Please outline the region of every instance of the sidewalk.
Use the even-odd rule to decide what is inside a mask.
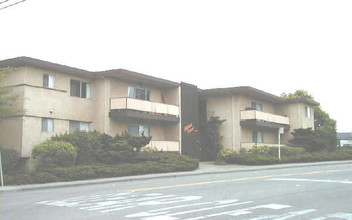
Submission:
[[[267,170],[280,169],[301,167],[316,166],[325,166],[343,164],[352,164],[352,161],[335,161],[331,162],[324,162],[306,163],[284,164],[269,165],[259,166],[251,166],[230,164],[226,165],[216,165],[212,162],[200,162],[199,169],[194,171],[181,172],[177,172],[157,174],[149,174],[136,176],[132,176],[109,178],[91,180],[87,180],[67,182],[62,182],[42,184],[38,184],[15,186],[10,186],[0,187],[0,193],[11,192],[16,192],[33,190],[58,188],[65,187],[74,187],[78,186],[100,184],[116,182],[120,182],[133,181],[153,179],[178,177],[195,175],[216,174],[238,172],[254,171]]]

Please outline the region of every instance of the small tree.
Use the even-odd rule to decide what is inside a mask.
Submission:
[[[321,129],[317,130],[312,130],[312,128],[307,128],[305,129],[296,129],[291,133],[294,137],[293,139],[289,140],[290,143],[296,146],[305,148],[307,152],[313,152],[323,150],[331,150],[333,145],[328,141],[331,140],[331,131],[325,131]]]
[[[296,135],[293,141],[294,142],[300,141],[299,142],[303,141],[302,138],[304,139],[305,135],[312,136],[310,137],[314,138],[315,145],[310,140],[306,140],[306,144],[310,145],[312,150],[332,150],[336,149],[337,141],[336,125],[336,121],[330,117],[328,113],[322,110],[320,105],[314,107],[314,124],[315,130],[306,130],[302,129],[301,131],[293,132],[294,135]],[[297,90],[293,93],[288,93],[290,94],[283,93],[280,95],[284,98],[290,99],[303,98],[308,98],[314,101],[314,97],[305,90]],[[315,144],[319,144],[319,146]]]
[[[21,112],[18,108],[17,105],[18,96],[17,95],[13,93],[12,87],[8,87],[3,85],[3,81],[5,77],[5,74],[11,72],[15,69],[9,67],[7,68],[0,68],[0,123],[6,117],[7,117],[18,114]]]
[[[216,116],[217,117],[211,117],[209,121],[205,122],[200,128],[201,144],[201,148],[207,158],[206,159],[212,160],[216,160],[217,155],[221,150],[223,147],[221,143],[222,137],[220,134],[220,127],[225,120],[220,120],[220,118]]]

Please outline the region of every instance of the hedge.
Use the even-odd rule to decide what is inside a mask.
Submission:
[[[219,161],[223,161],[227,163],[249,165],[264,165],[286,163],[314,162],[323,161],[351,160],[352,160],[352,150],[346,149],[341,149],[333,151],[323,151],[311,153],[307,152],[303,149],[293,149],[296,147],[282,147],[281,152],[281,160],[278,159],[277,153],[278,149],[273,147],[260,147],[254,149],[247,152],[243,152],[239,153],[235,151],[227,149],[220,152],[217,158]]]
[[[92,179],[114,177],[155,173],[160,173],[184,171],[189,171],[197,169],[199,165],[198,160],[183,155],[166,153],[157,161],[149,161],[141,163],[127,163],[116,165],[89,165],[65,167],[61,167],[42,169],[38,172],[18,173],[11,175],[4,175],[5,184],[10,185],[32,184],[36,183],[59,182]]]

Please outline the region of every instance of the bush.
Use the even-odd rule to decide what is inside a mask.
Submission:
[[[22,172],[20,173],[16,173],[9,175],[4,175],[4,184],[7,185],[21,185],[28,184],[45,183],[63,181],[54,175],[44,172],[28,172],[26,173]]]
[[[278,156],[278,147],[259,146],[253,146],[249,151],[249,153],[267,155],[274,156]],[[301,154],[306,152],[304,148],[297,147],[293,147],[284,146],[280,147],[280,152],[281,156],[297,156]]]
[[[140,136],[131,136],[127,134],[119,135],[112,137],[108,135],[99,133],[98,131],[90,132],[77,131],[73,133],[54,136],[51,140],[60,141],[65,141],[70,143],[77,148],[77,161],[76,159],[78,165],[85,165],[101,163],[106,164],[116,164],[126,162],[130,162],[134,160],[135,152],[139,152],[141,148],[148,144],[150,141],[151,137]]]
[[[131,162],[134,155],[133,147],[125,141],[123,140],[119,140],[113,142],[107,143],[104,145],[98,145],[94,151],[93,153],[96,162],[106,164],[116,164],[126,162]]]
[[[60,167],[49,168],[43,169],[39,172],[19,173],[5,176],[6,184],[15,185],[23,184],[40,183],[60,181],[68,181],[92,179],[100,178],[117,177],[131,175],[136,175],[152,173],[161,173],[181,171],[189,171],[198,168],[199,163],[198,160],[185,156],[169,153],[171,154],[164,154],[159,161],[149,161],[141,163],[127,163],[116,165],[88,165],[82,166]]]
[[[236,151],[228,149],[221,151],[218,155],[218,160],[224,161],[228,163],[240,164],[249,165],[261,165],[274,164],[279,162],[278,158],[270,155],[268,153],[268,147],[262,147],[259,149],[260,148],[255,148],[253,152],[237,153]]]
[[[132,149],[136,152],[138,152],[142,149],[141,148],[149,144],[151,139],[151,137],[147,137],[143,135],[141,136],[133,136],[126,134],[128,133],[123,133],[125,134],[115,136],[115,140],[124,140],[134,148]]]
[[[76,163],[79,164],[92,164],[97,163],[97,162],[95,154],[95,150],[100,146],[109,144],[113,142],[113,138],[107,135],[104,135],[95,131],[93,132],[76,131],[76,132],[68,134],[68,133],[63,134],[54,136],[50,140],[57,141],[63,141],[71,143],[71,144],[77,148],[77,156]]]
[[[4,173],[8,173],[14,170],[18,164],[19,160],[19,155],[17,151],[13,149],[1,148],[1,146],[0,145],[1,151],[1,158],[3,171]]]
[[[70,166],[75,164],[75,161],[77,156],[77,152],[75,147],[71,144],[67,142],[61,141],[50,141],[50,140],[35,146],[32,150],[32,155],[34,159],[38,158],[38,167],[42,168],[46,167],[65,166]]]
[[[249,152],[239,153],[235,151],[227,149],[220,152],[218,156],[218,160],[224,161],[228,163],[250,165],[265,165],[270,164],[289,163],[310,162],[325,161],[348,160],[352,160],[352,150],[346,150],[324,151],[310,153],[301,148],[291,147],[282,147],[282,154],[281,160],[278,159],[277,154],[277,148],[265,147],[253,147]]]

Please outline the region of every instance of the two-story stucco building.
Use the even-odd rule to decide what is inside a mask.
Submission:
[[[287,144],[288,140],[292,138],[292,129],[314,127],[314,114],[313,107],[319,104],[311,99],[285,99],[265,92],[251,87],[235,87],[233,88],[224,88],[203,90],[200,95],[201,102],[203,102],[201,111],[206,112],[207,119],[212,116],[218,116],[222,119],[226,120],[222,125],[220,129],[223,139],[223,147],[236,150],[245,149],[249,149],[255,145],[278,146],[278,132],[279,128],[284,128],[284,133],[281,138],[283,144]]]
[[[94,130],[114,136],[126,132],[132,135],[141,135],[152,136],[152,140],[149,145],[164,151],[175,151],[197,157],[198,143],[199,115],[216,116],[226,120],[221,128],[221,133],[224,147],[239,150],[243,147],[247,149],[255,145],[277,145],[277,131],[280,127],[284,127],[286,131],[282,139],[285,144],[290,138],[290,131],[296,128],[314,127],[314,115],[313,108],[317,103],[309,99],[286,99],[249,87],[242,87],[200,90],[196,86],[185,83],[178,83],[122,69],[94,72],[84,70],[27,57],[20,57],[11,59],[0,61],[0,67],[14,67],[14,70],[6,75],[3,86],[12,86],[14,93],[18,94],[18,107],[23,110],[22,114],[7,118],[1,123],[0,138],[3,147],[16,149],[22,158],[29,158],[33,147],[54,135],[77,130],[89,131]]]
[[[113,136],[125,132],[135,135],[153,136],[150,145],[164,151],[180,151],[180,84],[173,82],[121,69],[94,73],[53,63],[25,57],[21,57],[8,60],[1,61],[1,66],[12,66],[16,69],[6,75],[3,84],[7,86],[12,86],[14,91],[19,97],[19,108],[23,110],[23,114],[14,116],[4,120],[1,126],[1,142],[4,147],[16,149],[22,157],[29,157],[33,146],[44,141],[54,135],[77,130],[96,130]]]

